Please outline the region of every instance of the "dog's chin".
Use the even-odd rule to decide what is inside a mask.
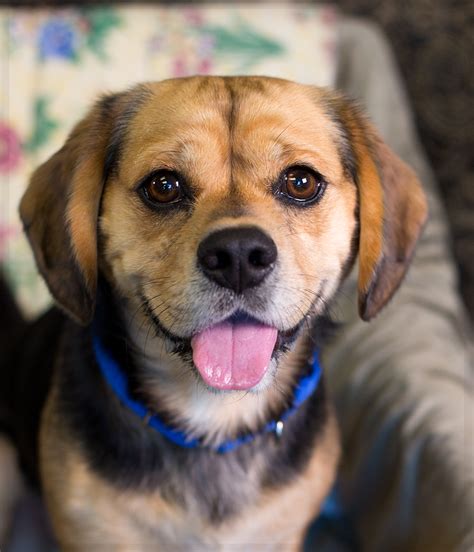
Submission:
[[[172,352],[180,356],[183,360],[191,365],[198,382],[213,392],[260,392],[271,383],[281,355],[289,350],[301,331],[304,319],[288,331],[280,331],[276,328],[267,325],[245,312],[237,311],[230,316],[186,338],[178,336],[169,331],[154,314],[151,309],[146,309],[146,314],[151,320],[158,336],[172,343]]]

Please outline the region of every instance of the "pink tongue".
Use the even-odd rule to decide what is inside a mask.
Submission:
[[[207,329],[193,337],[191,341],[194,363],[204,381],[209,385],[215,388],[225,390],[243,390],[252,388],[261,380],[269,365],[277,337],[277,329],[254,323],[239,323],[223,322]]]

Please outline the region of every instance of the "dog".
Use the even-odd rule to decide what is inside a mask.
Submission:
[[[340,451],[337,426],[326,392],[317,353],[331,303],[357,260],[360,318],[370,320],[385,306],[402,282],[427,216],[426,200],[415,174],[383,142],[357,106],[338,92],[265,77],[192,77],[138,85],[127,91],[102,97],[71,134],[62,148],[34,172],[19,212],[40,271],[58,305],[29,328],[2,373],[8,373],[10,394],[2,399],[14,423],[7,424],[31,481],[38,479],[61,550],[297,550],[335,480]]]

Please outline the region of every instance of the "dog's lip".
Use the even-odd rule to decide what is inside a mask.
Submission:
[[[181,348],[186,350],[190,350],[192,337],[198,333],[203,331],[217,324],[229,321],[234,324],[253,323],[268,326],[268,324],[251,314],[243,310],[238,309],[226,317],[217,320],[200,329],[188,336],[178,336],[166,328],[155,314],[146,297],[143,294],[141,298],[146,313],[151,319],[156,328],[167,338]],[[294,326],[287,330],[281,330],[277,328],[278,336],[274,351],[281,349],[290,344],[296,337],[304,322],[304,318]]]

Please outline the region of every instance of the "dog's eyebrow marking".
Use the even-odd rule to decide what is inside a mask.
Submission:
[[[101,113],[101,118],[106,119],[113,116],[113,109],[115,105],[119,98],[123,97],[124,93],[123,92],[119,93],[110,94],[106,95],[101,98],[98,103],[100,107]]]
[[[342,163],[345,176],[352,179],[356,184],[358,171],[357,160],[351,144],[350,134],[348,129],[341,114],[341,107],[340,109],[341,100],[328,98],[323,98],[323,104],[327,114],[336,125],[339,134],[337,146]]]
[[[231,194],[235,191],[235,184],[233,174],[236,160],[234,157],[234,131],[237,114],[236,97],[236,93],[232,85],[232,80],[224,78],[224,85],[229,97],[229,107],[226,114],[229,132],[229,157],[230,179],[230,185],[229,190]]]
[[[129,97],[122,112],[118,117],[114,125],[109,142],[107,146],[104,167],[104,181],[107,181],[109,177],[118,173],[119,164],[122,151],[129,124],[132,119],[143,105],[154,93],[145,85],[140,85],[127,92],[107,97],[102,100],[102,103],[104,116],[113,116],[113,109],[120,98]]]
[[[264,86],[257,77],[253,78],[229,77],[223,77],[224,87],[228,95],[229,100],[223,115],[227,122],[229,133],[229,157],[230,175],[229,192],[232,196],[237,190],[237,185],[234,178],[235,169],[244,165],[248,162],[240,152],[235,150],[234,143],[235,133],[239,115],[239,111],[243,101],[246,99],[246,92],[253,92],[261,95],[266,90]]]

